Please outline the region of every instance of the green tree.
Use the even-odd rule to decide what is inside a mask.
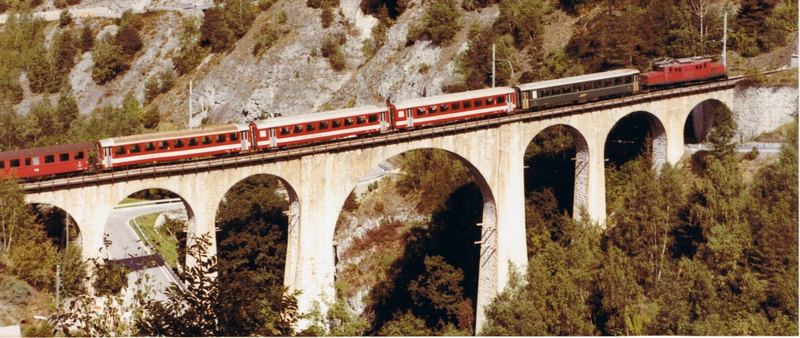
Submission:
[[[427,39],[438,45],[445,45],[451,41],[462,27],[461,19],[462,15],[458,0],[435,0],[430,3],[430,7],[426,11],[422,19],[421,26],[416,26],[409,30],[408,37],[408,41],[413,41]]]
[[[59,27],[63,28],[68,26],[73,23],[73,19],[71,13],[67,10],[62,10],[59,16]]]
[[[403,314],[398,314],[395,318],[384,325],[379,332],[379,335],[384,336],[427,336],[434,335],[434,332],[426,326],[425,320],[417,317],[409,311]]]
[[[440,319],[446,322],[455,322],[459,303],[464,298],[462,284],[464,277],[463,272],[459,269],[445,262],[444,258],[440,256],[426,256],[424,259],[424,272],[409,284],[409,293],[414,303],[418,310],[429,315],[430,317]],[[440,323],[428,323],[435,325]]]
[[[6,66],[0,66],[0,101],[7,102],[15,104],[20,102],[23,98],[24,93],[19,81],[19,73],[18,71]]]
[[[181,24],[181,30],[178,50],[172,59],[177,72],[182,75],[187,73],[194,69],[208,53],[208,49],[201,47],[201,33],[198,20],[194,18],[184,18]]]
[[[79,107],[70,87],[66,85],[60,92],[57,104],[55,110],[56,129],[55,133],[62,135],[66,135],[70,129],[73,122],[77,120],[79,116]]]
[[[225,19],[234,36],[240,38],[245,35],[254,21],[257,14],[256,9],[251,0],[224,0],[224,7],[223,7]]]
[[[114,43],[121,48],[122,52],[130,58],[138,52],[142,48],[143,44],[139,31],[134,24],[126,24],[119,27],[119,29],[115,37]]]
[[[120,46],[111,42],[107,37],[93,47],[92,52],[94,63],[92,70],[92,79],[99,84],[104,84],[112,80],[122,73],[127,70],[129,66],[123,50]]]
[[[33,57],[31,65],[28,69],[28,77],[31,90],[36,93],[51,93],[56,92],[60,88],[62,79],[58,71],[52,51],[42,46]]]
[[[500,6],[500,16],[495,24],[500,34],[510,34],[514,39],[516,46],[521,48],[526,46],[536,49],[540,48],[542,39],[544,19],[543,18],[549,9],[549,2],[541,0],[503,0],[499,2]]]
[[[65,79],[75,64],[75,58],[78,52],[78,48],[74,39],[72,32],[68,31],[64,31],[57,33],[54,39],[54,44],[52,48],[52,52],[55,53],[55,67],[61,78]]]
[[[82,52],[90,51],[93,48],[95,39],[94,33],[92,31],[91,27],[86,23],[81,30],[80,35],[79,47]]]

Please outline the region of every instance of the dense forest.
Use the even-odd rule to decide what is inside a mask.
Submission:
[[[559,128],[532,142],[526,154],[526,166],[542,167],[543,175],[526,174],[526,223],[529,264],[526,271],[516,271],[510,284],[486,310],[487,322],[480,333],[475,331],[480,229],[483,206],[482,195],[466,165],[449,153],[428,150],[409,152],[395,159],[404,173],[390,187],[414,204],[415,211],[426,219],[408,224],[388,223],[364,235],[361,245],[373,238],[394,238],[403,245],[384,260],[376,284],[369,289],[365,313],[352,313],[346,304],[339,278],[337,299],[308,313],[298,313],[296,297],[283,286],[289,221],[283,183],[275,177],[256,176],[233,187],[220,208],[216,245],[202,237],[184,250],[199,261],[195,268],[179,272],[188,288],[170,287],[166,300],[156,300],[145,293],[137,294],[135,305],[120,306],[118,293],[125,271],[96,270],[94,288],[107,297],[110,309],[133,310],[134,318],[125,322],[118,311],[102,317],[89,310],[94,298],[86,294],[86,269],[72,243],[78,236],[74,221],[64,228],[65,213],[43,206],[26,206],[17,182],[0,179],[0,289],[3,302],[28,296],[27,284],[50,295],[54,290],[55,264],[62,264],[63,296],[72,298],[71,310],[53,318],[54,325],[26,326],[27,335],[51,335],[54,328],[71,335],[162,335],[177,336],[232,335],[784,335],[798,335],[797,122],[777,160],[747,180],[739,164],[747,159],[734,153],[731,138],[736,127],[729,116],[718,119],[709,139],[715,150],[673,166],[653,168],[647,150],[630,161],[610,161],[606,171],[607,215],[604,228],[571,214],[573,181],[557,179],[574,164],[575,140]],[[458,29],[468,29],[469,42],[457,65],[464,81],[444,89],[450,91],[485,87],[491,83],[488,44],[496,43],[498,55],[518,71],[497,67],[500,84],[565,76],[629,66],[647,69],[653,59],[719,53],[722,11],[729,11],[730,49],[740,57],[759,55],[789,43],[797,30],[796,1],[742,0],[734,12],[731,3],[684,0],[659,1],[561,0],[434,0],[425,2],[426,16],[406,35],[409,45],[424,39],[441,46],[449,45]],[[52,39],[45,39],[44,23],[27,14],[11,19],[0,31],[0,147],[4,150],[90,140],[156,130],[161,112],[129,95],[119,107],[108,106],[81,115],[65,77],[79,52],[92,51],[98,61],[91,75],[99,84],[122,74],[141,47],[141,18],[129,12],[116,22],[120,30],[97,42],[89,26],[78,27],[65,15]],[[257,10],[266,10],[276,1],[222,1],[236,6],[216,6],[201,20],[184,22],[174,72],[164,72],[149,80],[146,102],[164,92],[210,53],[226,51],[247,32]],[[410,7],[411,1],[362,1],[362,9],[380,19],[362,52],[373,53],[385,42],[387,29]],[[556,9],[582,18],[564,49],[544,52],[541,42],[547,17]],[[24,73],[33,91],[45,95],[24,117],[13,109],[23,95],[18,79]],[[464,13],[496,5],[500,16],[489,26],[466,25]],[[266,46],[275,40],[284,17],[258,33]],[[308,7],[322,8],[323,24],[338,0],[307,1]],[[343,60],[334,40],[326,54],[333,66]],[[361,207],[352,194],[342,213]],[[210,245],[216,246],[217,259],[204,259]],[[307,325],[300,333],[292,330],[302,319]],[[263,45],[254,47],[253,54],[261,53]]]

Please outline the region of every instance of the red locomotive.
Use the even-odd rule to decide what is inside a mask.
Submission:
[[[89,170],[90,166],[99,169],[142,165],[236,153],[268,150],[325,141],[434,125],[490,116],[543,109],[634,94],[642,88],[656,90],[663,87],[727,77],[725,66],[703,56],[657,63],[654,71],[642,73],[635,69],[623,69],[519,85],[514,87],[500,87],[405,100],[394,103],[387,101],[387,106],[369,106],[256,121],[246,124],[231,124],[205,129],[158,133],[111,138],[93,142],[4,152],[0,152],[0,176],[28,178]],[[98,158],[90,160],[88,154],[96,152]]]
[[[709,57],[694,57],[674,60],[670,60],[654,63],[655,70],[640,74],[641,83],[646,86],[653,87],[672,85],[727,77],[726,67],[722,64],[716,63]]]

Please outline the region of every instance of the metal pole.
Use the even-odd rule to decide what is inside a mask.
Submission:
[[[190,78],[189,87],[188,107],[189,112],[188,123],[188,129],[190,130],[192,129],[192,125],[191,121],[192,117],[192,81]]]
[[[722,56],[721,60],[723,65],[727,68],[727,57],[726,59],[727,51],[727,11],[725,11],[724,14],[724,19],[723,40],[723,47]]]
[[[56,299],[55,304],[57,314],[59,311],[60,313],[60,290],[61,286],[60,273],[60,265],[57,265],[56,278]]]
[[[492,88],[496,87],[495,86],[495,81],[496,75],[495,71],[496,47],[494,43],[492,46]]]

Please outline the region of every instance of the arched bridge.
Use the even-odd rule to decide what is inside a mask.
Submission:
[[[257,174],[270,174],[281,178],[288,190],[291,203],[285,282],[288,287],[302,291],[299,301],[301,311],[309,310],[316,299],[334,299],[334,264],[333,239],[337,218],[348,195],[367,172],[386,159],[411,150],[423,148],[441,149],[457,156],[470,168],[481,190],[484,203],[478,294],[477,327],[484,321],[483,308],[506,284],[509,278],[509,263],[522,270],[527,264],[525,232],[524,159],[526,148],[533,138],[547,127],[565,125],[576,134],[577,146],[574,209],[585,208],[590,218],[602,224],[606,216],[605,165],[604,150],[609,133],[620,120],[634,113],[645,114],[650,122],[655,165],[678,162],[684,152],[684,127],[691,111],[702,103],[713,100],[731,107],[736,79],[639,94],[627,97],[553,109],[463,122],[447,125],[269,152],[99,173],[24,184],[27,202],[54,205],[66,211],[79,225],[84,259],[96,257],[103,242],[103,231],[110,212],[121,200],[135,192],[152,188],[168,190],[183,198],[190,216],[190,232],[215,235],[215,217],[225,194],[238,182]]]

